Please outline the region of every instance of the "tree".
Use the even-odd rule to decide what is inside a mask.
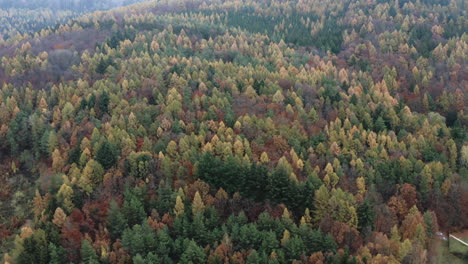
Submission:
[[[329,192],[325,186],[326,185],[322,185],[319,189],[315,191],[314,200],[314,204],[315,208],[314,213],[314,221],[315,223],[319,223],[322,219],[323,215],[325,215],[328,210],[328,202],[331,197]]]
[[[432,171],[430,166],[429,165],[425,165],[425,166],[421,172],[420,179],[419,190],[424,200],[426,200],[429,192],[431,189],[432,184],[433,182]]]
[[[305,247],[302,239],[298,236],[293,236],[293,237],[289,239],[284,243],[284,247],[286,252],[286,255],[289,261],[293,261],[294,259],[298,259],[303,255],[305,251]]]
[[[357,211],[358,219],[359,219],[358,223],[358,227],[360,231],[365,230],[363,229],[368,229],[372,230],[374,223],[374,218],[375,218],[372,206],[369,200],[367,199],[366,199],[358,206]]]
[[[45,231],[41,229],[38,229],[30,236],[24,239],[23,244],[23,249],[17,258],[15,263],[23,264],[32,263],[44,264],[49,263],[49,257],[50,259],[47,240]]]
[[[64,106],[61,112],[62,114],[62,121],[67,121],[73,118],[73,114],[75,110],[73,106],[70,102],[67,102]]]
[[[110,204],[110,208],[108,212],[107,224],[111,237],[114,239],[119,238],[122,233],[128,226],[127,221],[124,216],[117,204],[115,200],[111,200]]]
[[[78,183],[79,186],[88,193],[91,193],[94,187],[102,182],[102,178],[104,174],[104,170],[102,166],[97,162],[92,159],[87,162],[87,163],[82,173]]]
[[[290,187],[289,175],[284,167],[281,166],[274,170],[274,172],[269,176],[268,183],[269,188],[268,192],[268,196],[273,202],[278,203],[282,203],[287,202],[290,191],[289,185]]]
[[[192,203],[192,212],[194,216],[198,215],[203,213],[205,209],[205,206],[198,191],[195,194],[194,199]]]
[[[286,228],[283,233],[283,236],[281,240],[281,245],[284,246],[285,246],[286,242],[290,239],[290,235],[291,236],[289,231]]]
[[[334,189],[330,192],[325,188],[327,187],[323,186],[316,191],[315,196],[315,212],[314,210],[315,217],[314,219],[316,223],[320,223],[324,218],[326,216],[333,220],[341,222],[346,224],[352,227],[357,227],[358,221],[357,213],[353,203],[355,203],[354,198],[351,194],[344,191],[340,188]]]
[[[184,212],[184,207],[185,207],[183,202],[180,196],[177,196],[176,200],[176,204],[174,210],[174,214],[177,216],[179,216],[183,214]]]
[[[457,153],[457,149],[455,141],[452,139],[450,139],[447,143],[447,147],[449,152],[450,158],[450,164],[453,169],[456,169]]]
[[[460,161],[461,165],[468,169],[468,145],[464,145],[461,150]]]
[[[374,127],[377,132],[379,132],[383,131],[387,128],[385,122],[381,116],[379,116],[375,122]]]
[[[122,237],[122,246],[127,250],[131,252],[132,256],[136,256],[138,254],[145,256],[150,252],[154,250],[157,244],[156,241],[156,237],[152,229],[148,224],[146,220],[141,225],[137,224],[132,227],[131,229],[129,228],[124,231]]]
[[[70,213],[73,210],[74,206],[72,199],[73,197],[73,189],[69,186],[65,184],[62,184],[57,194],[57,199],[62,205],[66,212]]]
[[[206,254],[203,249],[199,246],[197,244],[194,240],[190,240],[189,242],[188,240],[187,246],[185,250],[181,256],[180,263],[183,264],[187,264],[191,263],[196,264],[201,264],[206,262]]]
[[[94,249],[91,245],[88,240],[84,239],[82,242],[80,251],[81,257],[82,262],[86,264],[95,264],[99,263],[97,255]]]
[[[108,113],[109,109],[108,110],[110,99],[109,95],[106,91],[102,92],[99,98],[98,108],[99,108],[101,115],[107,113]]]
[[[456,108],[458,111],[462,111],[466,105],[465,102],[465,97],[463,91],[459,88],[457,88],[454,94],[455,100],[455,104]]]
[[[245,177],[244,186],[240,191],[243,196],[252,198],[256,201],[263,201],[268,195],[268,172],[267,168],[263,165],[258,166],[257,164],[252,164],[249,171],[246,173],[247,177]]]
[[[65,162],[62,157],[60,151],[57,149],[56,148],[52,154],[52,165],[53,169],[57,172],[60,172],[65,163]]]
[[[277,90],[275,94],[273,95],[272,100],[274,103],[278,104],[283,103],[284,97],[281,91],[282,90]]]
[[[126,197],[123,205],[122,210],[123,215],[127,222],[128,226],[133,226],[137,224],[142,222],[147,216],[142,202],[139,198],[134,195],[131,195]]]
[[[59,207],[55,210],[54,216],[52,222],[61,229],[62,226],[65,222],[67,216],[66,215],[63,210]]]
[[[66,258],[66,253],[65,249],[60,246],[58,246],[53,243],[49,243],[49,250],[50,260],[49,264],[62,264]]]
[[[262,152],[260,159],[261,162],[266,164],[267,163],[270,161],[267,153],[266,152]]]
[[[115,164],[118,160],[118,151],[117,146],[108,142],[109,141],[104,141],[98,149],[96,153],[96,155],[95,160],[101,164],[104,169],[107,170],[114,166]]]
[[[247,264],[259,264],[261,263],[259,258],[260,258],[256,250],[255,249],[251,251],[247,258],[246,263]]]
[[[427,93],[424,93],[423,99],[422,100],[422,104],[423,110],[424,112],[428,112],[429,110],[429,97]]]
[[[279,243],[275,232],[271,231],[266,231],[268,232],[262,232],[262,234],[263,234],[261,247],[265,252],[269,254],[279,248]]]
[[[167,146],[166,148],[166,152],[173,158],[175,158],[177,155],[177,143],[174,141],[170,141]]]
[[[96,72],[100,74],[104,74],[106,72],[109,65],[104,59],[102,56],[96,68]]]
[[[48,134],[48,140],[47,144],[48,148],[48,153],[52,154],[57,148],[58,144],[58,140],[56,132],[53,130],[51,130]]]
[[[172,251],[173,253],[174,247],[174,243],[171,237],[170,238],[170,233],[167,227],[164,228],[159,230],[158,229],[156,236],[157,243],[156,252],[158,256],[160,256],[161,259],[166,260],[169,262]]]

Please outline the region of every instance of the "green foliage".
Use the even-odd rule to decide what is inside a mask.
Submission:
[[[211,185],[217,188],[222,188],[229,193],[233,193],[242,189],[244,185],[244,181],[249,168],[244,166],[237,160],[233,157],[228,157],[226,161],[222,161],[222,160],[214,156],[208,152],[202,155],[199,165],[198,175],[201,179],[207,182]]]
[[[427,57],[430,55],[431,51],[435,48],[437,44],[435,42],[432,38],[432,34],[431,30],[428,25],[417,25],[410,31],[409,38],[409,43],[415,46],[418,51],[422,56]]]
[[[423,262],[436,253],[428,246],[437,231],[463,228],[463,194],[467,192],[467,164],[465,95],[463,90],[466,41],[463,0],[442,0],[360,1],[338,0],[324,4],[319,1],[243,1],[241,6],[231,0],[202,3],[198,1],[151,1],[127,8],[79,16],[75,13],[39,11],[0,10],[0,80],[0,213],[0,237],[5,260],[12,263],[219,263],[292,263],[305,262],[344,263]],[[84,9],[106,8],[108,1],[86,4]],[[46,26],[72,17],[77,18],[50,28]],[[384,238],[392,226],[392,240]]]
[[[91,245],[88,240],[87,241],[86,239],[82,241],[81,246],[81,250],[80,250],[82,262],[88,264],[95,264],[99,263],[97,255],[94,249]]]
[[[369,200],[367,199],[362,203],[361,204],[357,209],[358,219],[358,226],[360,230],[362,230],[369,229],[370,231],[373,229],[374,217],[375,219],[373,209]]]
[[[65,263],[66,253],[65,249],[60,246],[58,246],[54,244],[52,243],[53,242],[49,243],[49,251],[50,259],[49,264],[60,264]]]
[[[192,240],[188,241],[188,242],[185,250],[181,256],[180,263],[187,264],[191,263],[196,264],[198,264],[205,263],[206,259],[206,255],[203,249],[198,245],[197,245],[195,241]]]
[[[122,246],[127,250],[134,256],[138,255],[136,254],[147,255],[145,254],[154,250],[156,245],[156,237],[152,229],[145,220],[142,225],[138,224],[134,225],[131,229],[129,228],[124,231],[122,237]]]
[[[115,201],[116,200],[112,200],[110,203],[110,208],[108,212],[107,225],[108,228],[112,238],[118,238],[127,227],[128,227],[127,220]]]
[[[33,235],[23,240],[23,249],[18,256],[16,260],[16,263],[24,264],[29,263],[38,263],[42,264],[49,263],[50,258],[47,240],[46,234],[43,230],[39,229],[33,233]]]
[[[96,154],[96,161],[100,163],[105,170],[107,170],[114,166],[118,159],[119,153],[118,147],[116,145],[112,144],[107,141],[104,141],[100,146]]]
[[[9,148],[12,155],[17,155],[24,150],[31,148],[31,142],[32,142],[30,130],[29,116],[27,112],[22,111],[17,114],[15,118],[11,120],[7,134],[7,141],[9,144]]]

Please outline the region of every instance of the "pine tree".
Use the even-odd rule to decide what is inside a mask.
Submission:
[[[198,191],[195,194],[194,199],[192,205],[192,212],[194,216],[198,215],[203,213],[205,209],[205,206]]]
[[[256,250],[254,249],[253,249],[248,256],[246,262],[246,264],[260,264],[260,261],[259,256]]]
[[[107,170],[114,166],[118,159],[118,151],[116,146],[112,144],[107,141],[104,141],[99,148],[96,154],[95,160],[101,164],[105,171],[106,170]]]
[[[380,132],[386,130],[387,127],[386,126],[385,122],[381,116],[379,116],[375,122],[374,126],[375,130],[375,131]]]
[[[64,263],[64,259],[66,258],[66,253],[65,249],[60,246],[56,246],[53,242],[49,243],[49,250],[50,260],[49,264],[60,264]]]
[[[303,255],[305,251],[305,247],[304,243],[301,238],[297,236],[293,236],[293,237],[287,240],[284,244],[284,246],[288,260],[291,261],[293,260],[298,259]]]
[[[54,216],[52,222],[57,226],[60,228],[62,227],[65,222],[67,216],[66,215],[63,210],[59,207],[55,210]]]
[[[104,74],[106,72],[109,65],[108,64],[104,59],[104,58],[101,57],[101,58],[96,68],[96,72],[100,74]]]
[[[95,264],[99,263],[97,255],[94,249],[91,245],[88,240],[84,239],[82,242],[80,253],[82,262],[86,264]]]
[[[62,203],[62,207],[66,210],[65,211],[69,213],[73,210],[74,206],[73,201],[72,203],[73,193],[73,189],[69,186],[65,184],[62,184],[57,194],[58,201]]]
[[[157,245],[156,241],[156,237],[154,233],[152,228],[149,226],[147,221],[143,221],[142,225],[136,224],[132,228],[128,228],[123,232],[122,239],[122,246],[127,250],[134,256],[138,254],[145,256],[150,252],[154,251]]]
[[[52,154],[52,165],[53,169],[57,172],[60,172],[63,167],[65,163],[65,162],[62,157],[60,151],[57,149],[55,149]]]
[[[283,166],[280,166],[270,175],[268,183],[269,191],[268,195],[271,200],[276,203],[283,203],[287,201],[289,192],[290,191],[289,187],[290,183],[289,179],[289,175],[286,170]]]
[[[457,153],[457,147],[455,141],[452,139],[450,139],[447,143],[447,147],[449,152],[450,162],[450,166],[453,168],[451,169],[456,169]]]
[[[181,256],[180,263],[183,264],[201,264],[206,262],[206,254],[203,249],[199,246],[197,244],[194,240],[190,240],[185,250]]]
[[[267,232],[262,232],[263,235],[262,238],[261,248],[268,254],[269,254],[279,248],[279,243],[275,232],[273,231],[269,231]]]
[[[270,161],[267,153],[266,152],[262,152],[260,159],[261,163],[264,163],[265,164],[269,162]]]
[[[173,241],[170,235],[168,228],[164,228],[159,230],[158,229],[156,236],[157,243],[156,252],[162,259],[166,259],[170,258],[171,253],[174,249]]]
[[[123,218],[127,220],[128,226],[133,226],[133,225],[141,223],[147,216],[143,204],[139,198],[135,196],[126,197],[122,209],[123,216],[125,217]]]
[[[177,196],[176,200],[176,204],[174,210],[174,214],[177,216],[179,216],[183,214],[184,212],[184,204],[180,196]]]
[[[433,180],[431,167],[429,165],[425,165],[422,171],[421,171],[419,187],[419,190],[424,200],[427,199],[427,196],[431,188]]]
[[[58,140],[56,132],[53,130],[51,130],[48,134],[48,140],[47,144],[48,148],[48,152],[51,154],[55,151],[58,145]]]
[[[283,236],[281,240],[281,245],[284,246],[285,246],[286,242],[290,239],[290,233],[286,228],[283,233]]]
[[[33,263],[44,264],[49,263],[49,252],[46,234],[43,229],[38,229],[30,236],[24,239],[23,244],[23,249],[16,259],[15,263],[24,264]]]
[[[323,216],[327,213],[328,207],[328,202],[331,197],[329,192],[325,186],[326,185],[322,185],[315,193],[314,200],[314,204],[315,208],[314,213],[314,222],[317,224],[321,221]]]
[[[120,236],[124,230],[128,227],[127,222],[125,218],[120,209],[115,201],[116,200],[111,200],[110,204],[110,208],[108,212],[107,225],[108,228],[112,238],[116,238]]]

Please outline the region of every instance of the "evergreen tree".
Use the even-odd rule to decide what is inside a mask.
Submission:
[[[156,241],[156,237],[152,229],[148,224],[146,220],[140,225],[134,225],[131,229],[127,228],[123,233],[122,238],[122,244],[125,249],[130,251],[133,256],[137,256],[135,255],[140,254],[145,257],[147,253],[151,252],[155,249],[157,244]]]
[[[287,258],[291,261],[295,259],[299,259],[304,253],[305,251],[305,247],[303,242],[301,238],[297,236],[293,236],[293,237],[287,240],[284,244],[284,246],[286,253]]]
[[[95,264],[99,263],[97,255],[94,249],[91,245],[88,240],[86,240],[86,239],[82,241],[80,253],[81,255],[82,262],[86,264]]]
[[[199,246],[198,246],[196,242],[192,240],[190,240],[185,250],[181,256],[180,263],[183,264],[201,264],[206,262],[206,254],[203,249]]]
[[[60,264],[65,263],[66,257],[66,253],[65,249],[60,246],[56,246],[53,242],[49,243],[49,251],[50,259],[49,264]]]
[[[108,113],[109,109],[108,110],[110,99],[109,94],[107,92],[103,92],[100,96],[99,99],[99,103],[98,105],[101,115],[107,113]]]
[[[23,264],[36,263],[40,264],[44,264],[49,263],[50,258],[46,234],[43,229],[39,229],[34,232],[31,236],[24,239],[23,244],[23,250],[16,259],[16,263]]]
[[[112,238],[114,239],[118,238],[127,227],[128,227],[127,222],[123,214],[115,201],[116,200],[111,200],[110,204],[110,208],[108,212],[107,225],[108,228]]]
[[[369,200],[365,199],[363,203],[360,204],[357,210],[358,216],[358,226],[360,231],[367,229],[368,227],[369,231],[371,231],[373,227],[374,221],[374,213]]]
[[[100,163],[105,170],[107,170],[114,166],[118,159],[118,152],[117,147],[113,144],[109,143],[108,141],[104,141],[99,148],[96,154],[95,160]]]
[[[247,264],[261,264],[259,255],[255,249],[251,251],[247,258],[246,263]]]
[[[168,228],[164,228],[157,231],[156,237],[157,245],[155,253],[159,256],[161,260],[164,260],[164,263],[169,263],[170,257],[174,249],[173,241],[170,235]]]
[[[283,167],[279,167],[269,176],[268,185],[269,189],[268,192],[268,196],[273,202],[278,203],[282,203],[287,202],[290,189],[289,188],[290,183],[289,176],[286,171]]]
[[[138,197],[132,195],[132,196],[126,198],[123,205],[122,210],[124,217],[127,220],[128,226],[132,226],[136,224],[141,223],[147,216],[142,203]]]
[[[102,74],[106,73],[107,69],[109,65],[108,64],[104,59],[104,58],[101,57],[101,58],[96,68],[96,72],[100,74]]]

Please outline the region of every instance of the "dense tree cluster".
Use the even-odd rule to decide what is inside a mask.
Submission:
[[[104,12],[90,13],[58,26],[0,42],[0,252],[5,263],[425,263],[433,259],[432,244],[437,231],[454,231],[468,227],[468,162],[466,92],[466,21],[462,12],[463,1],[351,1],[347,0],[253,1],[176,1],[151,1]]]
[[[143,1],[141,0],[99,0],[101,1],[88,0],[5,0],[0,1],[0,46],[10,39],[9,43],[29,38],[33,35],[36,37],[44,36],[51,30],[57,30],[63,24],[81,15],[94,10],[105,10],[135,3]]]
[[[50,9],[33,9],[35,10],[10,8],[8,9],[0,9],[0,43],[11,38],[16,39],[21,39],[23,34],[33,34],[42,30],[42,29],[66,22],[70,19],[77,16],[78,14],[69,10],[57,11],[53,11]]]
[[[29,9],[48,8],[56,10],[64,10],[83,11],[87,11],[100,10],[114,8],[119,6],[133,4],[142,0],[102,0],[98,1],[90,0],[3,0],[0,4],[0,8],[4,9],[9,8],[18,8]]]

